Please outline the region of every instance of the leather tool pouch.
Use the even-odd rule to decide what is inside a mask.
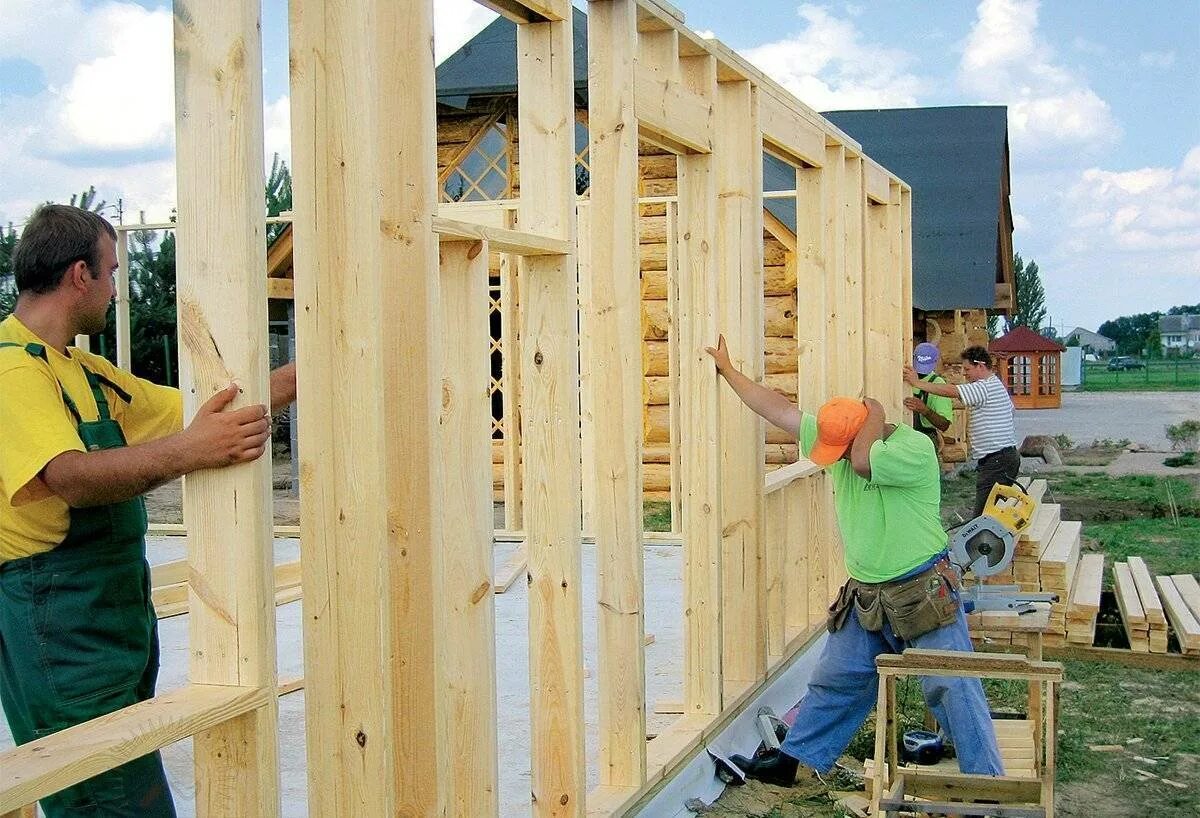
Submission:
[[[854,601],[859,583],[852,579],[848,579],[839,590],[837,596],[828,608],[827,628],[830,633],[834,633],[840,630],[849,614],[850,608]]]
[[[938,563],[920,574],[904,580],[883,585],[879,590],[882,611],[896,636],[906,642],[956,621],[960,604],[957,595],[957,581],[949,579]]]
[[[865,631],[878,632],[882,630],[884,622],[881,587],[877,585],[865,585],[858,588],[854,602],[856,615],[859,623]]]

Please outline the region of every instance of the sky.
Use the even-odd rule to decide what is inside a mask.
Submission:
[[[692,29],[726,42],[817,110],[979,104],[1008,105],[1015,250],[1040,266],[1052,323],[1063,331],[1078,326],[1093,329],[1113,317],[1200,302],[1200,0],[859,0],[855,2],[799,3],[794,0],[746,0],[730,15],[731,0],[674,0]],[[171,3],[156,0],[0,0],[0,224],[21,224],[34,206],[46,200],[64,201],[93,184],[104,201],[122,200],[126,221],[164,219],[175,205]],[[286,0],[263,0],[264,165],[277,153],[289,157]],[[446,57],[495,17],[471,0],[436,0],[436,58]]]

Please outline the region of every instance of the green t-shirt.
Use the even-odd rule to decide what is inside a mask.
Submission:
[[[840,460],[826,467],[834,493],[834,502],[844,547],[844,558],[849,576],[863,582],[884,582],[905,574],[945,549],[947,537],[940,520],[940,475],[936,455],[926,436],[906,425],[899,424],[890,436],[875,442],[870,449],[871,481],[856,474],[848,460]],[[804,412],[800,426],[799,441],[802,453],[807,457],[817,439],[816,416]]]
[[[953,422],[953,404],[951,398],[926,392],[923,400],[933,413],[941,416],[948,421]],[[947,383],[943,377],[935,373],[931,373],[920,378],[920,380],[932,383]],[[921,415],[915,415],[919,428],[928,429],[935,428],[930,420]],[[913,397],[919,396],[923,390],[918,386],[913,386]]]

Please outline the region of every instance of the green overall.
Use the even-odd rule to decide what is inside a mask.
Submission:
[[[0,564],[0,698],[16,743],[23,744],[152,697],[158,672],[159,652],[156,618],[151,599],[150,570],[145,558],[146,511],[143,499],[139,497],[109,505],[69,509],[69,528],[64,541],[51,550]],[[173,818],[175,811],[159,753],[153,752],[40,801],[47,818],[71,816]],[[77,421],[78,435],[88,451],[123,447],[127,444],[120,426],[110,416],[108,402],[100,388],[102,382],[124,400],[129,396],[105,378],[83,368],[98,408],[98,421],[83,421],[73,400],[62,390],[64,404]],[[43,346],[31,343],[23,348],[32,356],[47,361]]]

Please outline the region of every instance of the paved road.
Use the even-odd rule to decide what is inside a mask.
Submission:
[[[1016,428],[1018,445],[1025,436],[1035,434],[1066,434],[1078,445],[1105,438],[1116,440],[1124,438],[1154,450],[1167,451],[1170,447],[1164,428],[1187,419],[1200,420],[1200,392],[1068,392],[1063,394],[1062,407],[1058,409],[1020,410],[1016,413]]]

